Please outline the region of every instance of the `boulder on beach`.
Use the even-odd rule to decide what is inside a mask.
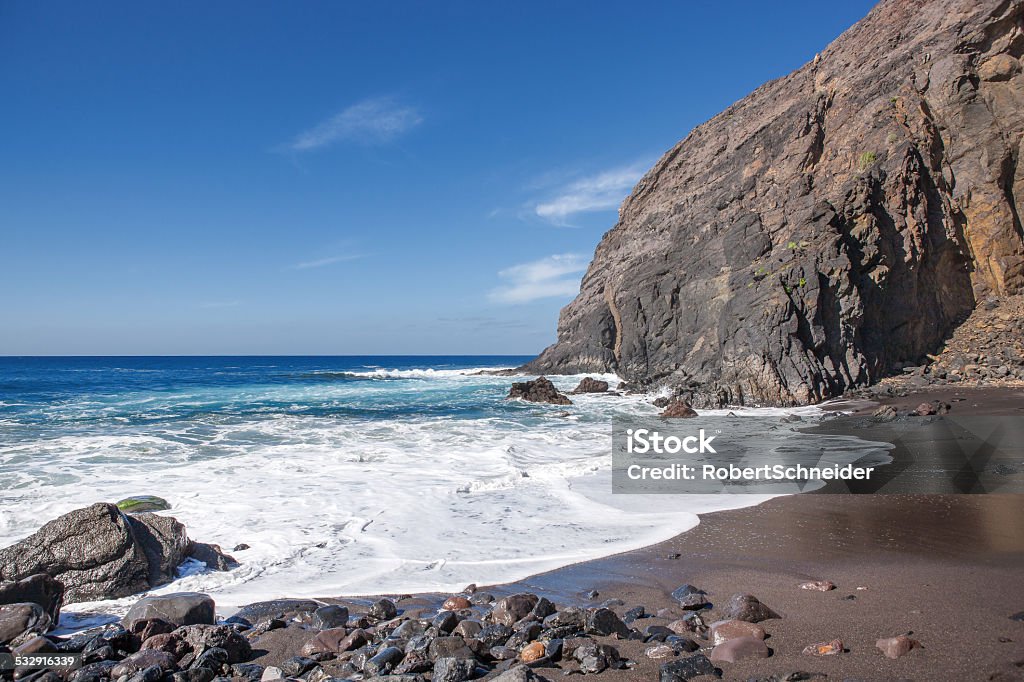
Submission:
[[[145,513],[128,516],[111,503],[98,503],[68,513],[43,525],[35,534],[0,551],[0,581],[20,581],[37,574],[45,574],[64,584],[64,603],[120,598],[138,593],[169,582],[175,578],[175,570],[194,549],[183,525],[171,517]]]
[[[215,623],[215,607],[214,600],[206,594],[194,592],[177,593],[145,597],[136,602],[122,619],[122,624],[130,631],[138,621],[159,619],[175,626]]]
[[[584,377],[573,391],[574,394],[593,393],[603,393],[608,391],[609,387],[608,382],[590,377]]]
[[[309,599],[278,599],[253,603],[241,607],[229,621],[238,622],[250,626],[256,626],[264,624],[273,619],[284,621],[296,620],[304,622],[311,620],[312,614],[325,604]]]
[[[559,405],[572,405],[571,400],[556,389],[552,382],[545,377],[541,376],[535,380],[522,382],[516,382],[512,384],[507,399],[522,399],[530,402],[547,403]]]
[[[726,615],[731,619],[755,623],[781,617],[751,594],[737,594],[732,597],[726,610]]]
[[[65,587],[61,582],[43,573],[39,573],[20,580],[0,583],[0,605],[20,603],[34,603],[40,605],[46,612],[52,623],[56,624],[59,619],[60,609],[63,602]]]
[[[741,660],[750,659],[761,659],[770,657],[770,651],[762,638],[754,637],[737,637],[726,641],[714,647],[710,657],[711,662],[721,662],[734,663]]]

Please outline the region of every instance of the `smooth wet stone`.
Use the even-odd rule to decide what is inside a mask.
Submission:
[[[370,608],[368,613],[369,617],[378,620],[389,620],[397,617],[397,608],[394,602],[389,599],[383,598],[373,603]]]
[[[0,605],[23,603],[34,603],[43,607],[49,617],[52,624],[56,624],[59,620],[60,612],[64,596],[64,585],[59,581],[44,573],[39,573],[27,577],[21,580],[5,582],[0,582]]]
[[[454,612],[448,611],[441,611],[432,621],[432,626],[442,633],[447,634],[451,633],[459,623],[459,618]]]
[[[770,657],[770,651],[762,639],[755,637],[737,637],[725,641],[714,648],[710,656],[711,662],[721,662],[734,663],[741,660],[766,658]]]
[[[677,634],[675,631],[666,626],[656,624],[645,627],[642,633],[644,637],[644,642],[655,641],[663,642],[668,637]]]
[[[277,619],[285,621],[296,620],[301,622],[310,620],[313,613],[324,604],[311,600],[289,599],[279,599],[253,603],[242,607],[233,617],[239,621],[246,622],[252,625],[259,625],[273,619]]]
[[[441,609],[449,611],[456,611],[469,608],[473,605],[470,600],[462,596],[451,596],[443,603]]]
[[[781,617],[771,609],[762,603],[754,595],[744,594],[737,594],[732,597],[726,609],[726,615],[731,619],[740,620],[755,623]]]
[[[727,620],[712,623],[710,627],[710,637],[713,645],[717,645],[732,639],[747,637],[752,637],[757,639],[764,640],[767,635],[764,629],[759,625],[745,621],[739,620]]]
[[[326,605],[316,609],[313,613],[311,619],[311,624],[313,628],[320,630],[343,627],[347,624],[350,615],[347,607],[340,605]]]
[[[895,637],[878,639],[876,642],[876,646],[887,658],[896,659],[908,653],[913,649],[921,646],[919,642],[904,635]]]
[[[516,594],[503,598],[497,602],[491,613],[491,619],[496,623],[510,626],[530,614],[539,601],[538,596],[531,594]]]
[[[703,654],[694,654],[694,655],[662,664],[659,670],[659,682],[682,682],[703,675],[710,675],[721,677],[721,670],[714,666],[712,662]]]
[[[154,619],[159,619],[177,626],[215,623],[215,604],[213,599],[205,594],[194,592],[182,592],[145,597],[136,602],[122,619],[122,624],[130,630],[139,621]]]
[[[33,635],[43,634],[52,628],[52,623],[43,606],[33,603],[17,603],[0,605],[0,645],[27,640]]]
[[[819,656],[817,657],[843,654],[844,646],[840,639],[835,639],[830,641],[814,643],[805,647],[802,652],[804,655]]]
[[[466,645],[466,641],[461,637],[455,636],[449,636],[447,637],[437,637],[431,641],[428,650],[428,654],[431,659],[435,661],[440,658],[450,657],[461,658],[474,658],[474,652]]]
[[[818,580],[820,581],[810,581],[799,584],[800,589],[812,591],[817,591],[826,592],[835,589],[836,585],[830,581]]]
[[[699,650],[701,647],[696,641],[691,638],[677,635],[674,635],[666,638],[664,643],[680,653],[689,653]]]

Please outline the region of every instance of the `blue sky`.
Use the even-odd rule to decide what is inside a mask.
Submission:
[[[0,2],[0,347],[0,354],[330,354],[535,353],[554,340],[558,310],[571,299],[600,236],[614,224],[618,205],[645,169],[692,128],[768,80],[797,68],[870,9],[870,2],[652,2],[640,6],[606,2],[112,2]]]

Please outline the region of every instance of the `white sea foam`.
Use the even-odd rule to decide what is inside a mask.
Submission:
[[[32,533],[45,520],[99,500],[113,501],[132,494],[154,494],[172,501],[170,513],[187,525],[190,537],[229,548],[244,541],[251,548],[235,553],[241,567],[224,573],[190,571],[158,592],[198,590],[212,594],[222,609],[269,598],[457,590],[469,582],[496,583],[664,540],[697,524],[697,514],[758,503],[768,496],[685,495],[611,495],[610,419],[616,414],[656,414],[648,396],[575,395],[568,417],[557,416],[563,408],[501,401],[510,378],[474,375],[472,370],[394,370],[376,368],[360,374],[427,384],[442,393],[424,398],[422,385],[368,388],[364,382],[293,384],[250,390],[220,389],[172,399],[200,410],[219,401],[253,404],[273,400],[296,409],[246,413],[236,417],[213,411],[194,417],[114,430],[78,428],[53,438],[0,446],[0,470],[7,478],[0,486],[0,546]],[[312,396],[322,405],[350,405],[355,396],[374,398],[367,408],[448,401],[450,390],[493,406],[483,417],[428,413],[382,419],[371,416],[303,413]],[[109,401],[76,405],[77,415],[132,409],[135,414],[161,414],[170,397],[158,396],[116,396]],[[815,408],[795,410],[733,410],[738,415],[821,414]],[[581,377],[552,377],[559,389],[570,390]],[[104,604],[116,612],[131,600]],[[77,605],[68,610],[88,610],[95,605]]]

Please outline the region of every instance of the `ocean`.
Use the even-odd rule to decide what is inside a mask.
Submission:
[[[471,583],[496,583],[665,540],[698,524],[698,513],[758,504],[766,495],[611,495],[611,418],[618,416],[654,416],[650,395],[578,395],[570,408],[505,400],[512,378],[474,374],[480,370],[517,366],[529,358],[504,356],[358,357],[136,357],[0,358],[0,547],[16,542],[58,515],[89,504],[143,494],[164,497],[194,540],[219,544],[240,561],[240,568],[224,573],[202,571],[202,565],[184,566],[180,578],[158,592],[193,590],[211,593],[222,610],[269,598],[452,591]],[[793,410],[735,410],[735,414],[773,419],[795,412],[810,420],[824,413],[810,406]],[[562,391],[572,390],[581,376],[550,377]],[[784,438],[811,438],[786,429]],[[96,605],[71,605],[70,612]],[[231,552],[241,542],[250,549]]]

